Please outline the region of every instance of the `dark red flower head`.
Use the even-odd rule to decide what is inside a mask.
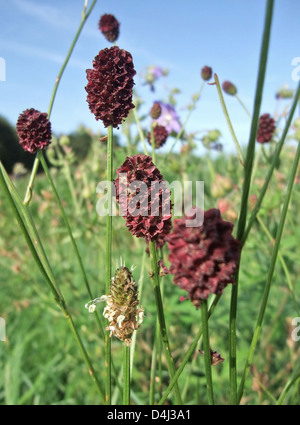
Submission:
[[[99,28],[102,33],[107,40],[111,42],[115,42],[117,39],[119,35],[119,29],[120,25],[118,21],[113,14],[105,14],[103,15],[102,15],[99,21]]]
[[[25,151],[27,151],[33,154],[38,150],[42,150],[46,148],[51,142],[51,124],[47,117],[47,113],[43,113],[33,108],[25,110],[22,114],[19,115],[16,126],[17,133],[19,138],[19,142]]]
[[[190,299],[197,308],[200,306],[202,299],[207,299],[210,293],[221,294],[228,283],[234,283],[234,276],[238,269],[240,257],[240,242],[232,236],[233,224],[223,220],[219,210],[215,209],[210,209],[204,212],[204,220],[202,225],[197,227],[187,227],[187,220],[195,219],[196,215],[196,211],[194,207],[189,214],[182,218],[174,220],[173,229],[172,233],[166,236],[166,239],[170,253],[168,258],[171,264],[170,269],[170,273],[174,274],[174,283],[188,292]]]
[[[133,78],[136,73],[130,53],[116,46],[112,46],[114,47],[102,49],[93,61],[93,69],[86,70],[88,83],[85,88],[87,92],[87,100],[90,110],[95,116],[96,120],[102,120],[105,127],[112,125],[116,129],[128,115],[130,110],[134,108],[132,101],[132,91],[134,83]]]
[[[211,79],[212,75],[212,68],[208,66],[204,66],[201,71],[201,76],[204,81],[207,81]]]
[[[260,143],[265,143],[270,142],[275,131],[275,120],[267,113],[264,114],[259,117],[259,123],[256,140]]]
[[[165,127],[160,125],[156,125],[153,130],[154,140],[156,149],[157,148],[159,148],[164,145],[168,137],[169,133]],[[152,145],[151,137],[151,133],[148,133],[147,138],[148,142]]]
[[[126,219],[126,225],[130,232],[137,237],[142,237],[149,241],[161,239],[161,237],[169,233],[171,229],[171,212],[172,206],[170,198],[170,192],[163,177],[153,163],[151,157],[143,154],[127,157],[122,166],[118,168],[117,172],[118,176],[115,182],[117,203],[118,202],[120,206],[121,213]]]
[[[224,92],[230,95],[235,95],[237,93],[237,89],[235,85],[229,81],[224,81],[222,85],[222,88]]]

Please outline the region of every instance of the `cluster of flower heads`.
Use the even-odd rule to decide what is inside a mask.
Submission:
[[[119,32],[120,24],[113,14],[105,14],[101,16],[101,17],[98,25],[100,30],[106,39],[110,42],[114,42],[118,39],[119,35]]]
[[[105,127],[111,126],[117,128],[128,115],[130,110],[134,108],[132,101],[132,91],[134,83],[133,78],[136,73],[133,63],[132,57],[130,53],[116,46],[112,46],[114,47],[102,49],[94,59],[93,64],[93,69],[86,70],[88,83],[85,88],[87,92],[87,100],[90,110],[95,116],[96,120],[102,120]]]
[[[188,297],[197,308],[201,305],[201,300],[207,299],[210,293],[221,294],[227,285],[234,282],[234,276],[238,269],[240,257],[240,242],[232,236],[233,224],[223,220],[219,210],[215,209],[210,209],[204,212],[204,217],[203,224],[197,227],[187,227],[187,220],[194,219],[197,217],[195,207],[186,216],[180,219],[175,219],[172,233],[166,237],[169,249],[170,273],[174,274],[174,283],[188,292]]]
[[[155,240],[168,234],[171,229],[171,212],[172,206],[170,196],[170,191],[157,167],[153,163],[151,157],[143,154],[127,157],[124,163],[118,168],[117,173],[118,176],[115,182],[116,192],[116,198],[120,207],[121,213],[126,219],[126,225],[129,230],[134,236],[144,238],[148,241]]]
[[[47,113],[43,113],[33,108],[31,108],[26,110],[21,114],[19,116],[16,124],[16,128],[19,139],[19,142],[25,151],[33,154],[37,152],[37,150],[44,150],[51,142],[52,133],[51,132],[51,124],[48,118]]]
[[[258,129],[256,138],[258,142],[263,144],[271,141],[276,128],[275,125],[275,120],[267,113],[260,115]]]
[[[87,303],[85,307],[91,312],[94,312],[96,308],[96,304],[101,301],[106,301],[106,306],[103,312],[103,316],[108,320],[109,324],[106,330],[110,330],[110,336],[113,335],[123,342],[128,346],[130,346],[133,332],[135,330],[142,324],[144,316],[144,309],[139,304],[137,286],[133,278],[131,270],[124,266],[120,266],[115,272],[115,274],[111,281],[110,290],[109,295],[104,295]]]

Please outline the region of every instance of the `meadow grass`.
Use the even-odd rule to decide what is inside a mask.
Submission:
[[[34,262],[6,203],[1,197],[1,273],[2,277],[1,316],[6,319],[7,342],[1,342],[1,404],[93,404],[100,401],[66,324]],[[272,404],[279,397],[287,379],[298,366],[299,345],[291,339],[291,320],[299,314],[293,299],[300,303],[297,295],[299,267],[297,251],[299,232],[299,184],[295,184],[294,191],[280,248],[282,261],[277,261],[260,341],[246,383],[246,390],[241,402],[251,404]],[[94,317],[83,307],[90,298],[82,279],[63,220],[45,176],[41,174],[37,176],[31,208],[44,244],[46,252],[63,295],[67,301],[76,325],[91,357],[100,381],[104,381],[104,365],[105,347]],[[282,204],[282,192],[285,187],[295,149],[288,145],[282,154],[280,168],[276,170],[260,212],[247,241],[240,268],[239,310],[237,322],[237,376],[241,375],[247,356],[268,270],[273,245],[270,236],[275,237]],[[72,175],[87,173],[88,186],[83,189],[91,195],[83,200],[80,217],[74,216],[71,193],[61,170],[53,170],[55,183],[60,188],[61,198],[74,230],[74,235],[88,274],[93,295],[98,296],[105,294],[105,218],[97,215],[96,209],[97,195],[93,189],[97,185],[99,173],[91,171],[90,163],[94,159],[89,157],[79,166],[73,166]],[[132,382],[132,398],[137,403],[147,404],[153,341],[155,337],[156,310],[149,273],[151,269],[150,258],[146,255],[141,303],[145,310],[145,319],[136,336]],[[187,302],[180,302],[179,297],[184,294],[173,284],[171,274],[163,277],[164,309],[176,369],[201,326],[201,314]],[[229,403],[228,382],[228,312],[231,292],[226,288],[209,323],[211,344],[226,360],[212,370],[216,403]],[[146,246],[143,240],[134,240],[124,225],[124,218],[116,216],[114,220],[112,249],[114,262],[122,257],[127,265],[135,264],[134,276],[137,281],[141,273],[141,260]],[[181,387],[188,383],[184,396],[184,403],[207,403],[204,370],[204,359],[196,350],[178,380]],[[237,212],[239,207],[242,173],[228,164],[237,163],[237,159],[221,153],[211,160],[217,174],[229,176],[233,186],[226,194]],[[205,208],[214,207],[217,200],[211,193],[212,183],[206,159],[188,154],[186,173],[191,180],[205,179]],[[252,195],[259,193],[268,165],[262,158],[253,181]],[[122,344],[113,338],[111,342],[116,369],[119,372],[122,364]],[[162,394],[168,383],[166,364],[163,356],[158,390]],[[284,401],[295,405],[299,402],[296,379]],[[27,178],[14,181],[21,193],[26,187]],[[113,401],[120,404],[122,397],[114,384]],[[118,146],[115,161],[126,156],[125,149]],[[173,167],[180,165],[179,156],[172,154]],[[166,180],[174,178],[172,170],[165,173]],[[288,278],[292,284],[292,294],[287,283]],[[79,183],[77,197],[83,190]],[[105,145],[96,148],[105,151]],[[156,392],[156,403],[160,398]],[[270,233],[265,232],[262,223]],[[99,143],[95,136],[94,144]]]

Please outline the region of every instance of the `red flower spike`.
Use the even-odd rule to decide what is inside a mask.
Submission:
[[[159,148],[164,145],[167,139],[169,134],[167,130],[164,126],[158,125],[156,125],[153,130],[154,140],[156,149],[157,148]],[[152,145],[151,138],[151,133],[148,133],[147,138],[148,141],[150,145]]]
[[[133,78],[136,73],[133,63],[131,54],[123,49],[119,49],[116,45],[110,48],[106,48],[100,51],[93,61],[93,69],[86,70],[88,83],[85,89],[87,92],[87,100],[90,110],[95,116],[96,120],[101,120],[106,128],[111,125],[116,129],[128,115],[131,109],[135,107],[132,102],[132,91],[134,83]]]
[[[215,209],[211,209],[204,212],[204,220],[202,225],[198,227],[186,227],[186,221],[197,216],[194,208],[191,213],[180,219],[174,219],[173,232],[165,237],[169,248],[170,273],[174,274],[174,283],[188,292],[190,300],[198,308],[201,304],[201,300],[207,299],[210,293],[221,294],[228,283],[234,283],[234,276],[238,269],[240,257],[240,242],[232,236],[232,232],[233,224],[223,220],[219,210]]]
[[[144,237],[147,241],[160,240],[171,231],[171,210],[172,206],[170,198],[170,192],[167,188],[162,176],[159,171],[153,163],[151,157],[143,154],[127,157],[122,166],[118,168],[117,172],[118,176],[115,182],[116,192],[116,199],[120,206],[122,213],[126,219],[126,226],[133,235],[137,237]],[[134,207],[130,204],[138,194],[139,200]],[[155,185],[157,189],[157,196],[154,197]],[[136,183],[137,185],[136,189],[132,189]],[[123,180],[126,175],[125,182]]]
[[[102,15],[99,21],[99,29],[107,40],[111,42],[115,42],[119,36],[119,29],[120,25],[118,21],[113,14],[105,14],[103,15]]]
[[[259,117],[259,123],[258,127],[257,136],[256,138],[259,143],[265,143],[270,142],[275,131],[275,120],[267,113],[264,114]]]
[[[16,126],[17,133],[19,138],[19,142],[25,151],[35,154],[39,150],[44,150],[51,142],[51,124],[47,117],[47,113],[43,113],[33,108],[25,110],[22,114],[19,115]]]

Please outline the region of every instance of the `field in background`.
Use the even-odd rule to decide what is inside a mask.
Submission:
[[[6,342],[0,342],[0,404],[97,404],[99,400],[77,347],[36,266],[8,206],[1,193],[0,202],[0,258],[1,280],[0,315],[6,322]],[[298,179],[294,187],[272,285],[261,338],[247,382],[242,404],[273,404],[280,394],[287,380],[299,367],[300,342],[291,338],[293,318],[299,316],[299,292],[300,188]],[[105,293],[105,217],[98,217],[96,210],[97,199],[96,186],[106,175],[106,145],[98,141],[98,136],[93,135],[87,158],[75,162],[70,151],[64,152],[72,182],[71,187],[65,167],[53,166],[51,170],[68,215],[90,282],[94,298]],[[240,275],[238,320],[238,374],[242,372],[254,329],[269,265],[271,252],[281,210],[282,202],[295,150],[288,142],[282,151],[280,163],[275,171],[258,217],[243,251]],[[91,357],[100,380],[104,380],[104,344],[100,336],[94,316],[85,309],[85,305],[90,299],[82,280],[63,221],[45,177],[41,172],[36,180],[31,209],[55,275]],[[157,153],[156,163],[166,181],[180,180],[205,181],[205,209],[224,206],[223,218],[235,222],[239,211],[242,185],[242,169],[236,157],[209,151],[201,157],[194,155],[192,146],[183,149],[181,155],[173,154],[165,162],[165,155]],[[142,259],[146,248],[144,240],[134,239],[126,228],[124,218],[113,217],[113,257],[118,263],[121,257],[128,266],[135,264],[134,277],[137,282],[143,275],[141,301],[145,311],[145,319],[136,336],[132,385],[132,398],[136,403],[147,404],[153,339],[155,334],[156,312],[150,276],[150,261],[146,253],[145,270],[141,270]],[[171,346],[177,368],[197,332],[201,322],[201,312],[196,310],[189,301],[182,302],[178,299],[185,294],[173,284],[171,274],[163,277],[164,307]],[[219,404],[229,404],[228,367],[228,328],[230,285],[225,291],[209,323],[212,349],[220,353],[226,361],[213,367],[215,398]],[[186,404],[205,404],[206,394],[203,357],[196,351],[193,360],[185,369],[178,381]],[[264,180],[274,148],[272,143],[261,156],[254,174],[252,195],[258,195]],[[115,169],[122,164],[132,146],[117,146],[114,151]],[[121,371],[122,357],[122,343],[113,338],[113,357],[117,371]],[[299,381],[286,396],[285,403],[300,404]],[[21,193],[25,193],[29,175],[15,175],[14,182]],[[164,361],[161,366],[164,389],[169,380]],[[119,404],[120,396],[116,388],[112,400]],[[166,266],[168,252],[165,246],[163,253]],[[102,319],[102,305],[98,304],[97,308]],[[293,285],[294,293],[290,291],[289,285]]]

